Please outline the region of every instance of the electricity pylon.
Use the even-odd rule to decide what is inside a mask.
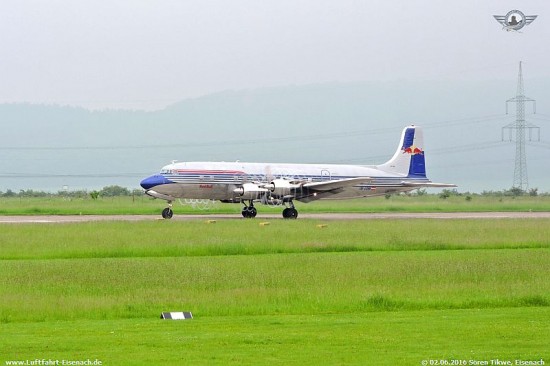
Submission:
[[[508,114],[508,102],[516,103],[516,121],[502,127],[502,139],[504,142],[504,129],[509,129],[509,141],[512,141],[513,130],[515,130],[515,139],[516,147],[514,176],[513,187],[518,188],[525,192],[528,188],[528,179],[526,157],[525,148],[526,140],[525,131],[528,130],[529,140],[532,141],[532,131],[537,129],[538,137],[538,141],[540,141],[540,128],[531,123],[525,122],[525,102],[533,102],[533,113],[536,113],[536,101],[524,95],[524,91],[522,71],[522,63],[520,60],[519,68],[516,97],[506,100],[506,114]]]

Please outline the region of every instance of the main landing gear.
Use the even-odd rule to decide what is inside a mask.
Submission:
[[[257,211],[253,204],[253,202],[251,199],[248,206],[245,205],[242,210],[242,216],[245,218],[252,218],[256,217],[257,213]]]
[[[245,205],[242,210],[242,216],[245,218],[252,218],[256,217],[257,213],[256,209],[253,205],[253,201],[249,201],[249,205]],[[292,202],[289,202],[290,206],[284,209],[282,214],[284,219],[296,219],[298,216],[298,212],[295,208]]]
[[[163,209],[162,213],[162,217],[165,219],[171,219],[173,215],[172,204],[171,200],[170,202],[169,200],[168,205],[170,207]]]
[[[298,212],[295,208],[291,200],[290,203],[289,201],[290,207],[285,208],[282,213],[284,219],[296,219],[298,216]]]

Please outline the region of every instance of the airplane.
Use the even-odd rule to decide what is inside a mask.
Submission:
[[[433,183],[426,177],[425,156],[422,127],[411,125],[403,129],[397,150],[389,161],[380,165],[365,166],[361,165],[259,163],[232,162],[174,162],[163,167],[159,173],[143,179],[140,184],[148,196],[167,201],[168,205],[162,212],[163,219],[169,219],[173,217],[172,202],[177,199],[199,199],[218,200],[225,203],[238,203],[243,204],[242,214],[243,218],[255,218],[257,213],[254,203],[285,206],[282,214],[284,219],[297,219],[298,213],[293,201],[308,202],[323,199],[349,199],[376,196],[409,191],[424,187],[457,187],[453,184]]]

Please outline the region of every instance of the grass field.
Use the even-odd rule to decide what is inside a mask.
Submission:
[[[357,364],[394,365],[453,364],[500,360],[550,360],[550,219],[498,220],[402,220],[332,221],[322,229],[317,220],[277,221],[261,227],[258,220],[237,219],[208,224],[204,221],[98,222],[74,224],[0,224],[0,362],[15,360],[101,360],[103,365],[140,364]],[[193,311],[193,320],[171,321],[158,319],[162,311]]]

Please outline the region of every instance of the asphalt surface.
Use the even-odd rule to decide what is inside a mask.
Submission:
[[[550,218],[550,212],[458,212],[454,213],[314,213],[309,214],[307,213],[300,214],[298,219],[339,220],[360,220],[383,219],[498,219],[510,219],[519,218],[523,219],[534,218]],[[49,215],[45,216],[0,216],[0,224],[5,223],[72,223],[106,221],[152,221],[163,220],[160,216],[152,215],[76,215],[60,216]],[[215,214],[211,215],[174,215],[171,221],[208,220],[223,220],[236,219],[245,220],[238,214]],[[267,219],[274,220],[278,219],[283,220],[282,215],[278,214],[260,214],[254,219],[246,219],[249,220],[263,220]]]

